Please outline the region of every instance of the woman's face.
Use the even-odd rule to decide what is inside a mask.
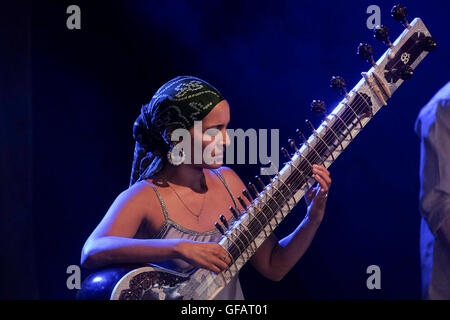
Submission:
[[[196,130],[195,126],[189,130],[191,138],[191,162],[194,166],[199,167],[213,169],[219,168],[223,164],[224,150],[226,146],[230,144],[230,139],[226,131],[230,118],[230,109],[226,100],[222,100],[213,108],[201,122],[201,132],[199,125]],[[196,152],[195,145],[201,146],[201,155],[199,154],[200,147]],[[196,164],[194,160],[201,158],[201,163]],[[197,152],[196,158],[194,158],[194,153]]]

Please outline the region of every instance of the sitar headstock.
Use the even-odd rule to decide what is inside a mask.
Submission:
[[[243,190],[243,195],[252,203],[251,207],[258,207],[252,202],[262,199],[264,194],[275,189],[280,193],[284,190],[287,194],[284,199],[293,198],[297,202],[304,194],[302,190],[304,185],[308,186],[315,181],[312,177],[312,165],[316,163],[329,167],[355,137],[381,108],[403,82],[411,79],[417,66],[429,52],[435,49],[436,43],[420,18],[416,18],[410,23],[406,20],[407,8],[397,5],[391,9],[391,16],[406,28],[393,43],[390,39],[390,32],[386,26],[376,26],[373,30],[374,38],[384,44],[388,48],[376,62],[373,56],[373,48],[367,43],[360,43],[356,51],[359,57],[368,62],[371,66],[370,70],[361,73],[362,78],[349,92],[346,88],[346,82],[342,77],[333,76],[329,85],[343,96],[343,100],[328,113],[326,105],[322,100],[312,100],[311,107],[313,112],[323,116],[324,120],[316,130],[310,121],[306,119],[306,124],[311,127],[312,135],[307,139],[298,128],[296,132],[302,142],[298,148],[294,139],[288,140],[292,153],[281,147],[281,151],[287,162],[281,171],[276,171],[274,178],[269,181],[269,186],[265,185],[259,176],[255,177],[261,188],[260,192],[253,183],[249,183],[248,190]],[[217,222],[216,226],[223,235],[228,227],[222,215],[221,220],[225,227],[225,231]],[[235,208],[229,207],[236,220],[241,218],[242,212],[238,212]],[[241,197],[240,202],[245,212],[247,206]],[[279,189],[270,187],[277,185]]]
[[[387,105],[387,101],[403,82],[412,78],[416,68],[428,53],[436,48],[436,42],[420,18],[415,18],[410,24],[407,19],[407,7],[396,5],[391,10],[391,15],[394,20],[402,24],[406,28],[393,43],[390,39],[390,33],[388,28],[382,25],[376,26],[373,30],[373,37],[388,48],[376,62],[373,56],[373,50],[371,45],[362,41],[358,46],[356,52],[359,57],[371,65],[371,69],[360,74],[364,77],[349,93],[345,88],[345,80],[337,76],[332,77],[330,86],[342,93],[344,99],[330,114],[335,114],[344,106],[354,104],[362,107],[356,109],[357,119],[362,128],[362,120],[373,116],[382,106]],[[327,120],[331,120],[327,115],[325,103],[318,99],[311,102],[311,110],[315,113],[321,115]],[[360,100],[364,102],[356,102],[354,100]]]

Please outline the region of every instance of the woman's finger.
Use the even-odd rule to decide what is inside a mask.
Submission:
[[[230,265],[230,264],[232,261],[228,253],[224,256],[219,257],[221,261],[223,261],[225,265],[226,266]]]
[[[319,193],[326,194],[328,191],[329,186],[327,184],[325,180],[318,174],[314,174],[314,176],[313,176],[320,185],[320,189]]]
[[[224,261],[220,259],[216,259],[214,262],[214,263],[221,271],[227,268],[228,266],[228,264]]]
[[[313,165],[312,164],[313,168],[317,168],[317,169],[326,173],[329,175],[330,174],[327,168],[322,165],[314,164]]]
[[[221,272],[221,270],[214,264],[212,263],[208,265],[207,268],[208,269],[213,272],[217,274]]]
[[[221,267],[222,269],[227,267],[231,262],[231,260],[228,254],[224,255],[223,254],[221,255],[217,255],[212,257],[213,259],[213,261],[216,265]]]
[[[219,272],[227,268],[228,267],[228,263],[224,260],[224,257],[221,258],[214,255],[212,255],[207,258],[207,264],[210,265],[214,265],[215,269],[216,268],[218,269],[214,272],[218,271]]]
[[[331,184],[332,181],[329,175],[329,172],[323,167],[318,166],[313,168],[313,172],[314,174],[319,176],[324,181],[325,181],[328,187],[327,190]]]
[[[313,169],[313,173],[320,174],[321,177],[325,179],[325,181],[327,181],[331,182],[330,173],[325,167],[319,166],[314,165]]]
[[[325,176],[330,177],[330,172],[323,166],[314,164],[313,167],[313,171],[316,171],[317,173],[322,172]]]
[[[231,258],[229,254],[224,248],[217,244],[217,246],[214,252],[214,255],[217,260],[218,258],[222,265],[228,266],[231,262]]]

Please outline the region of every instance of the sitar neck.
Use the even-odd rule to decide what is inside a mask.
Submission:
[[[316,182],[312,177],[312,164],[319,164],[328,168],[364,128],[402,83],[411,76],[414,69],[436,44],[420,18],[415,18],[411,24],[406,23],[406,28],[393,44],[381,38],[390,47],[376,63],[371,56],[371,48],[366,44],[359,44],[358,55],[372,63],[372,68],[367,72],[362,72],[362,79],[348,93],[345,89],[345,81],[339,77],[333,77],[331,86],[341,91],[344,97],[340,102],[324,119],[317,129],[313,128],[313,134],[304,139],[302,146],[298,149],[292,154],[284,151],[288,161],[283,166],[261,191],[254,194],[254,198],[248,207],[241,211],[236,208],[240,215],[224,234],[219,243],[231,256],[232,262],[226,270],[217,275],[200,269],[196,276],[202,284],[197,290],[196,298],[205,299],[213,298],[238,272],[287,215],[301,201],[306,191]],[[325,107],[322,101],[314,100],[313,109],[323,112]]]

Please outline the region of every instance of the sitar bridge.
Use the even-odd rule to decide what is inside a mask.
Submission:
[[[366,72],[362,72],[361,75],[363,76],[371,90],[381,103],[385,106],[387,105],[386,99],[387,99],[391,97],[391,93],[389,89],[384,80],[380,77],[374,72],[370,73],[370,74]]]

